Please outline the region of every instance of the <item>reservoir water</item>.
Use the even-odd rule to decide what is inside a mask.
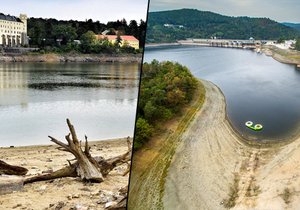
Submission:
[[[139,77],[139,64],[100,64],[96,63],[58,64],[32,63],[0,63],[0,146],[8,146],[12,145],[17,146],[26,145],[47,144],[51,143],[47,136],[50,135],[64,141],[64,136],[69,132],[66,123],[66,118],[69,118],[77,131],[80,138],[83,139],[84,135],[87,135],[89,140],[97,140],[133,136],[137,100]]]
[[[144,62],[150,62],[154,59],[161,61],[175,61],[188,67],[196,77],[211,81],[221,89],[225,96],[227,104],[227,114],[232,125],[239,133],[248,139],[263,140],[279,140],[287,138],[299,131],[300,125],[300,70],[293,65],[289,65],[278,62],[271,57],[248,50],[221,48],[190,46],[175,46],[173,47],[146,47],[145,53]],[[245,126],[245,122],[250,120],[256,124],[262,124],[264,127],[262,131],[253,131]]]

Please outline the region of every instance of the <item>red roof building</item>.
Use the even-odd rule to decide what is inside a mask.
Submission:
[[[122,35],[120,36],[121,40],[121,46],[127,45],[136,49],[139,49],[139,40],[134,37],[135,36],[127,35]],[[107,38],[110,42],[114,44],[117,38],[117,35],[96,35],[96,39],[99,40]]]

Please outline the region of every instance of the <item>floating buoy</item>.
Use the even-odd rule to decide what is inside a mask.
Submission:
[[[264,127],[260,124],[257,124],[253,127],[257,130],[260,130]]]
[[[247,127],[255,131],[259,131],[263,129],[263,126],[260,124],[256,124],[253,126],[254,123],[251,121],[247,121],[245,124]]]
[[[244,124],[248,127],[253,125],[253,122],[251,121],[248,121]]]

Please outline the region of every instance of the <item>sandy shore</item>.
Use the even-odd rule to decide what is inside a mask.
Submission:
[[[271,56],[271,57],[279,62],[287,64],[291,64],[296,65],[299,69],[300,67],[300,52],[298,51],[292,50],[288,50],[280,49],[274,46],[265,46],[262,48],[262,52],[266,54],[267,56]]]
[[[300,209],[300,137],[296,138],[295,141],[283,146],[275,145],[266,147],[252,146],[245,144],[241,138],[237,135],[231,127],[226,118],[226,105],[224,97],[220,90],[216,86],[209,82],[203,81],[206,91],[206,99],[202,108],[196,115],[193,121],[182,136],[182,142],[177,148],[169,168],[164,189],[163,204],[164,209],[225,209],[226,204],[236,209],[257,209],[261,210]]]
[[[127,164],[114,168],[106,178],[104,182],[100,183],[84,183],[76,178],[62,178],[51,181],[43,181],[25,185],[21,191],[16,191],[12,193],[1,195],[0,200],[0,209],[24,209],[28,210],[59,209],[65,210],[74,209],[104,209],[106,199],[110,201],[114,200],[113,195],[116,195],[119,189],[128,185],[128,173],[125,177],[121,175],[127,170]],[[39,174],[52,170],[56,170],[68,164],[67,159],[73,159],[72,154],[57,150],[57,145],[50,145],[46,146],[35,146],[8,148],[0,148],[0,159],[10,164],[22,166],[29,169],[27,176]],[[108,140],[102,141],[90,142],[91,150],[92,155],[99,156],[106,158],[112,157],[123,154],[127,151],[127,145],[126,138],[122,139]],[[0,175],[0,178],[7,178]]]

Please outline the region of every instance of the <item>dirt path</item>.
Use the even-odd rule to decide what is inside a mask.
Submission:
[[[203,81],[206,91],[206,100],[202,108],[197,114],[187,130],[182,136],[182,140],[175,153],[167,174],[163,199],[163,203],[164,209],[224,209],[228,208],[239,209],[256,209],[260,210],[291,209],[300,209],[300,137],[290,144],[283,146],[270,146],[266,148],[262,148],[250,146],[244,143],[240,137],[236,134],[226,119],[226,105],[223,94],[216,86],[209,82]]]

